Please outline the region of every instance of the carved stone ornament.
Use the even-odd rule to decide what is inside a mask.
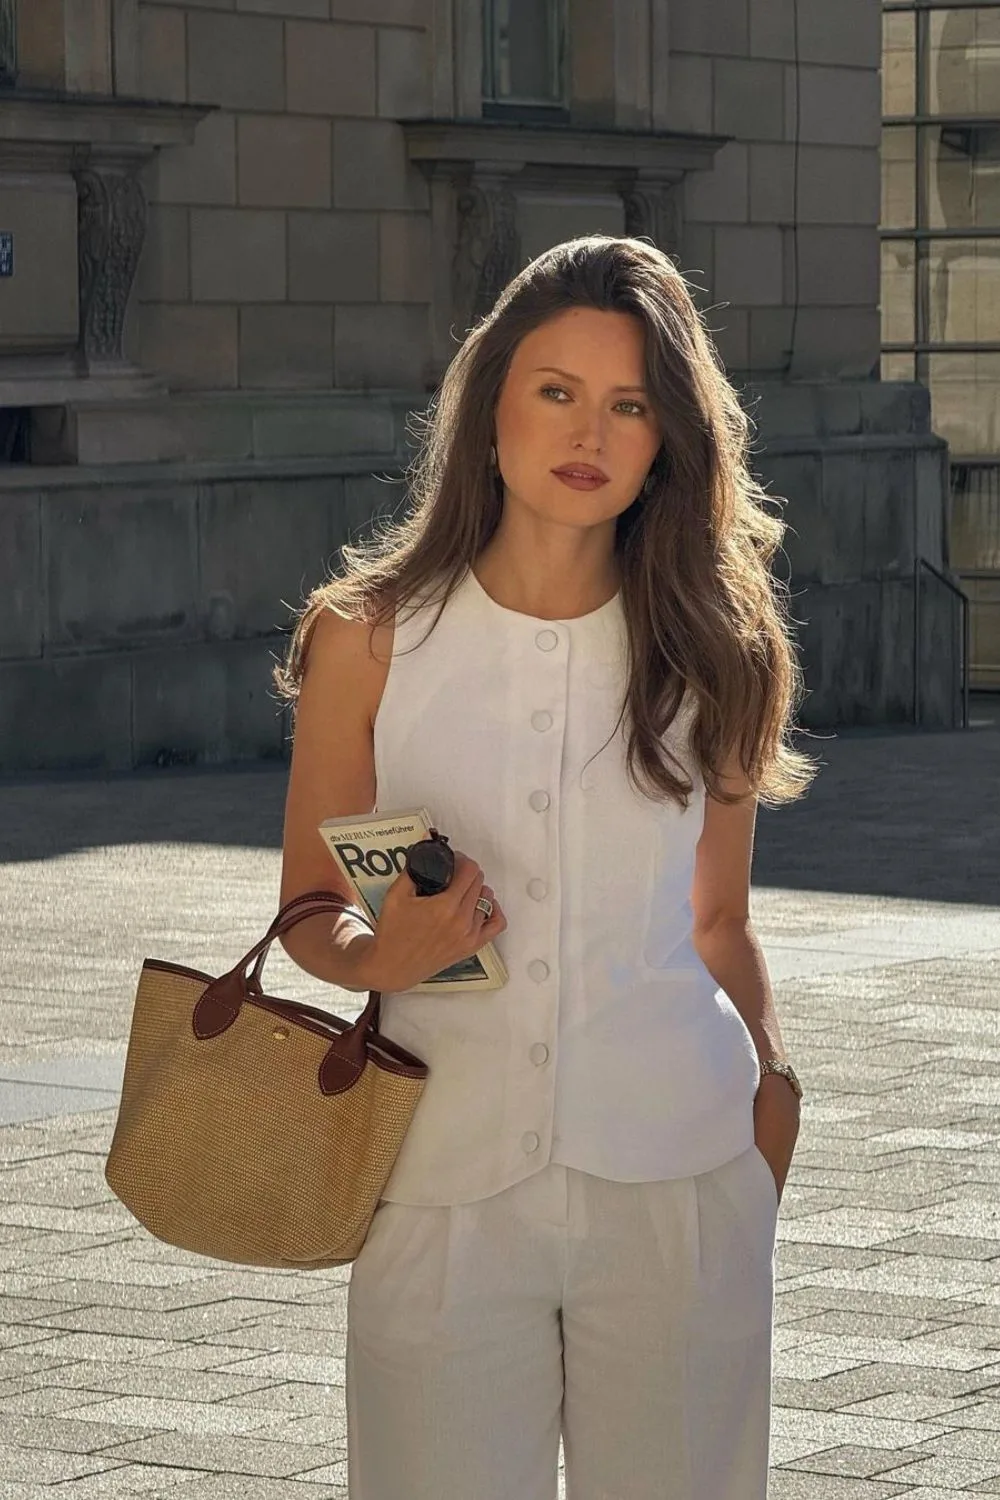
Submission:
[[[625,233],[631,237],[650,237],[656,246],[668,254],[675,254],[679,246],[680,232],[676,201],[669,185],[634,183],[622,192],[625,214]]]
[[[0,82],[8,82],[17,76],[17,58],[16,37],[17,33],[16,14],[16,0],[0,0]]]
[[[457,196],[458,227],[453,267],[453,304],[457,325],[464,329],[469,328],[492,308],[500,292],[515,273],[518,261],[517,207],[514,194],[505,181],[486,181],[473,179],[459,186]]]
[[[88,365],[124,363],[123,342],[126,311],[144,240],[147,214],[145,198],[136,174],[128,169],[100,170],[89,168],[77,172],[79,229],[79,268],[81,345]]]

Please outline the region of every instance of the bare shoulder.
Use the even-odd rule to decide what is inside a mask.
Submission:
[[[334,695],[342,706],[348,698],[357,708],[363,708],[369,729],[373,727],[387,678],[393,650],[394,624],[391,618],[387,623],[372,625],[362,620],[349,618],[328,608],[320,613],[310,634],[303,688],[309,683],[309,696],[330,702]]]
[[[377,791],[374,752],[374,723],[391,662],[393,625],[374,627],[362,620],[348,618],[327,608],[318,615],[310,630],[296,709],[285,813],[281,897],[283,903],[303,891],[328,888],[334,880],[329,854],[316,831],[326,818],[368,813],[375,805]]]

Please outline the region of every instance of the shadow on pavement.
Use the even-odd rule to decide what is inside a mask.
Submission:
[[[848,730],[805,739],[805,749],[820,762],[820,771],[808,795],[798,803],[759,813],[754,866],[755,885],[992,905],[1000,902],[1000,698],[974,699],[970,731]],[[0,861],[13,862],[44,859],[99,845],[170,843],[280,848],[287,766],[253,765],[219,768],[175,768],[108,775],[45,776],[0,781]]]

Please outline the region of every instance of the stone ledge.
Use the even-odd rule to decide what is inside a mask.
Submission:
[[[646,174],[659,178],[678,178],[687,171],[709,168],[717,151],[732,138],[725,135],[703,135],[690,132],[658,132],[611,129],[598,130],[543,123],[421,119],[401,121],[410,159],[433,171],[438,163],[449,168],[460,162],[483,170],[495,165],[509,171],[521,168],[582,168],[592,173]]]
[[[0,163],[11,146],[47,144],[54,147],[106,149],[149,156],[158,147],[191,144],[196,126],[216,105],[172,104],[146,100],[84,95],[69,95],[58,91],[14,89],[0,87]]]
[[[119,466],[218,464],[226,474],[236,465],[250,465],[250,473],[259,473],[261,463],[342,458],[349,462],[344,472],[355,471],[359,456],[390,463],[403,447],[403,422],[408,411],[426,406],[430,396],[409,397],[401,392],[322,392],[294,394],[238,391],[215,393],[180,393],[145,399],[82,401],[68,403],[50,435],[40,427],[32,443],[42,463],[28,472],[37,475],[42,468],[112,468]]]
[[[26,466],[0,470],[0,506],[5,494],[87,488],[134,487],[139,484],[170,482],[179,484],[235,480],[369,476],[406,463],[409,457],[398,449],[391,453],[351,453],[302,459],[269,457],[242,460],[128,463],[105,465]]]

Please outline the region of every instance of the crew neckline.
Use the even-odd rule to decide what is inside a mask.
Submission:
[[[575,617],[539,617],[509,608],[498,603],[480,582],[473,569],[470,565],[467,575],[475,592],[495,611],[516,620],[521,620],[533,625],[548,626],[559,624],[568,626],[594,621],[608,613],[621,602],[622,590],[621,586],[611,598],[596,609]]]

